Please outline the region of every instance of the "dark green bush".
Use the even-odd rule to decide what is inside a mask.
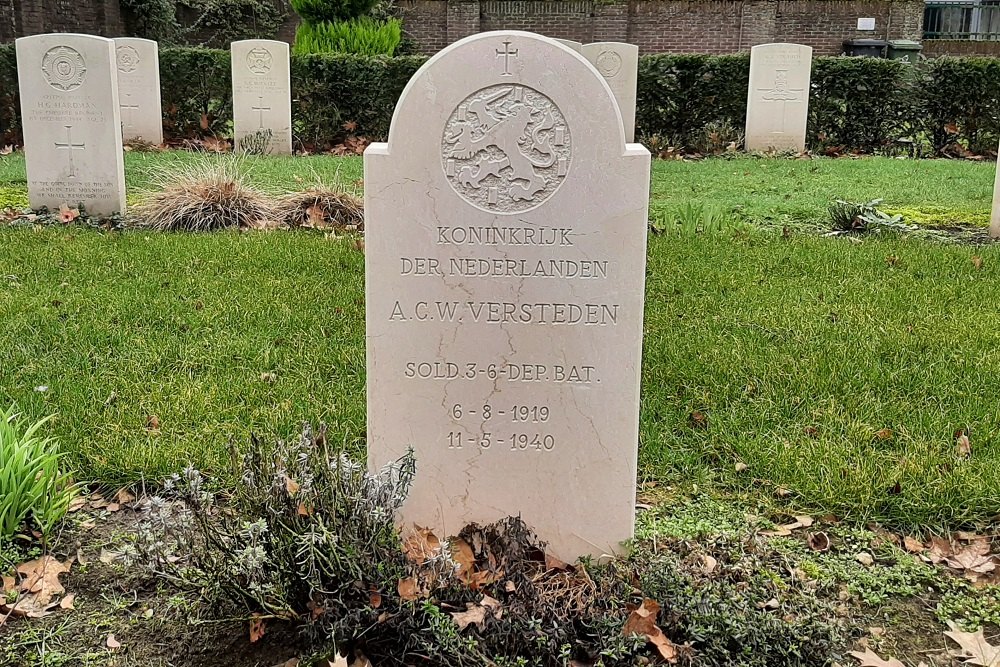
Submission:
[[[18,91],[18,82],[14,44],[0,44],[0,147],[12,143],[20,143],[20,115]]]
[[[959,142],[974,153],[996,152],[1000,132],[1000,59],[981,57],[943,57],[929,61],[922,67],[920,84],[922,109],[919,120],[936,155],[942,153],[952,144]]]
[[[637,135],[648,139],[654,137],[678,147],[688,147],[698,142],[705,127],[711,123],[727,123],[740,128],[744,126],[749,68],[749,56],[745,54],[725,56],[657,54],[641,57],[639,62],[636,125]]]
[[[850,151],[873,152],[882,150],[912,133],[916,89],[914,77],[908,76],[912,71],[908,65],[895,60],[835,57],[814,59],[812,70],[807,141],[811,148],[842,147]]]
[[[807,144],[813,150],[876,152],[889,150],[901,139],[909,139],[932,154],[993,153],[1000,136],[1000,58],[938,58],[913,66],[879,59],[838,57],[814,59]],[[640,57],[637,105],[637,135],[652,147],[668,145],[696,150],[737,139],[744,124],[749,57],[745,54],[726,56],[658,54]],[[421,55],[393,58],[320,54],[291,56],[294,133],[298,142],[311,149],[325,149],[351,132],[377,140],[385,138],[396,102],[408,80],[425,60]],[[197,48],[165,48],[160,50],[165,131],[168,137],[226,136],[230,131],[231,103],[229,52]],[[0,142],[18,141],[20,130],[14,46],[0,44]]]
[[[160,71],[165,135],[173,137],[198,137],[216,134],[226,134],[232,115],[232,101],[230,56],[229,51],[183,47],[160,49]]]
[[[345,132],[342,124],[350,122],[355,124],[354,133],[376,139],[384,139],[388,134],[389,125],[395,105],[407,82],[426,59],[420,56],[393,58],[325,54],[319,55],[296,56],[292,58],[293,114],[296,138],[307,146],[325,147]]]
[[[289,0],[293,9],[307,24],[317,24],[325,22],[334,22],[347,20],[365,15],[372,9],[375,4],[376,0]]]

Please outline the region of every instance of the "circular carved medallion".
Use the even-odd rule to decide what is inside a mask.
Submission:
[[[551,197],[564,181],[569,169],[572,151],[569,128],[561,111],[547,96],[529,87],[518,84],[502,84],[484,88],[470,95],[454,110],[445,125],[442,141],[442,158],[446,176],[453,189],[468,202],[481,209],[496,213],[516,213],[532,209]]]
[[[116,59],[118,70],[124,73],[130,73],[136,70],[140,60],[138,52],[133,46],[121,46],[116,49]]]
[[[263,75],[270,71],[272,64],[272,54],[265,48],[261,47],[257,47],[248,52],[246,61],[248,69],[253,73],[259,75]]]
[[[86,64],[82,55],[76,50],[66,46],[59,46],[49,49],[44,55],[42,61],[42,73],[49,85],[58,90],[69,91],[76,89],[83,83],[86,75]]]
[[[617,52],[608,50],[600,53],[596,61],[596,66],[599,72],[606,78],[610,78],[615,76],[621,71],[622,65],[622,58]]]

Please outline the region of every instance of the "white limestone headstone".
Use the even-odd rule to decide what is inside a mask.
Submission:
[[[231,43],[234,126],[234,136],[236,151],[245,152],[258,144],[265,154],[290,154],[292,150],[289,45],[284,42],[268,40],[244,40]]]
[[[620,108],[627,142],[634,142],[639,48],[634,44],[616,42],[596,42],[582,46],[582,53],[595,67],[608,83]]]
[[[992,204],[991,221],[989,235],[993,238],[1000,238],[1000,149],[998,149],[998,161],[995,178]]]
[[[519,514],[562,560],[615,552],[633,533],[650,154],[643,146],[625,143],[620,114],[609,86],[582,56],[542,36],[517,30],[471,35],[436,54],[411,78],[396,107],[387,143],[372,144],[365,152],[368,461],[376,468],[414,448],[418,473],[401,515],[405,526],[429,526],[440,535],[456,534],[467,522],[484,523]]]
[[[115,38],[117,75],[119,92],[119,104],[121,111],[123,140],[128,141],[138,139],[158,145],[163,141],[160,79],[158,57],[158,45],[155,41],[137,38]]]
[[[582,53],[583,48],[583,44],[577,41],[559,38],[553,38],[558,42],[579,53]]]
[[[746,150],[792,150],[800,152],[804,150],[808,110],[812,53],[812,48],[804,45],[781,43],[755,45],[751,50],[745,137]]]
[[[53,33],[36,35],[15,40],[22,124],[25,146],[29,201],[33,208],[57,209],[63,205],[74,207],[81,205],[91,214],[108,215],[125,211],[125,181],[114,45],[113,40],[89,35]]]

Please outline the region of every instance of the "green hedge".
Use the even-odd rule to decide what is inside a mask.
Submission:
[[[993,152],[1000,137],[1000,59],[976,57],[932,59],[915,67],[887,59],[823,57],[814,59],[807,142],[815,150],[878,152],[889,149],[902,140],[911,140],[931,155],[951,152],[955,143],[976,153]],[[420,55],[389,58],[323,54],[291,56],[294,134],[298,143],[315,150],[329,147],[350,132],[379,140],[386,137],[395,103],[408,80],[426,59]],[[721,56],[660,54],[640,57],[636,122],[638,136],[652,144],[692,148],[702,145],[707,132],[740,133],[744,123],[749,58],[746,54]],[[162,48],[160,58],[165,131],[168,137],[226,136],[232,132],[229,52],[199,48]],[[0,142],[17,141],[19,132],[16,71],[13,44],[0,45]]]

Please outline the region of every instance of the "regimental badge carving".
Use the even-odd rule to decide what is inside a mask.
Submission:
[[[50,86],[61,91],[70,91],[76,89],[84,82],[87,70],[85,60],[79,52],[72,48],[65,46],[58,46],[50,49],[44,54],[41,67],[43,75]]]
[[[470,203],[486,211],[498,213],[516,213],[536,207],[549,198],[562,184],[568,172],[572,153],[570,132],[562,112],[547,96],[527,86],[516,84],[493,85],[475,92],[458,105],[446,122],[442,143],[443,164],[447,178],[455,191]]]
[[[621,71],[623,62],[620,54],[614,51],[608,50],[601,52],[598,56],[595,63],[596,67],[602,76],[606,78],[611,78],[617,75]]]
[[[789,88],[788,74],[788,70],[777,69],[775,73],[775,82],[773,88],[769,89],[763,88],[759,89],[762,93],[761,98],[769,101],[796,101],[801,99],[803,90],[802,88],[796,89]]]
[[[139,53],[134,47],[126,45],[120,46],[116,50],[116,61],[118,70],[123,73],[130,73],[136,70],[140,61]]]
[[[257,47],[248,52],[246,61],[248,69],[253,73],[259,75],[265,74],[271,70],[273,58],[270,52],[265,48],[261,47]]]

